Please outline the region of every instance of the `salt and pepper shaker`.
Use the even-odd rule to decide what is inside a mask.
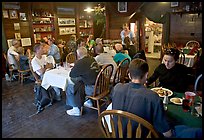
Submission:
[[[166,111],[168,109],[167,106],[169,101],[168,100],[168,96],[166,91],[164,94],[165,95],[163,100],[164,110]]]

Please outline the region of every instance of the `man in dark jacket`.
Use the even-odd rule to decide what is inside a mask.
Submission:
[[[67,89],[66,92],[66,98],[67,96],[66,104],[71,106],[74,108],[66,111],[68,115],[80,116],[81,115],[80,111],[81,113],[80,109],[83,104],[83,98],[81,98],[83,93],[81,90],[80,93],[78,93],[76,92],[76,88],[73,87],[76,85],[78,86],[81,85],[77,82],[83,82],[85,86],[85,94],[87,95],[91,95],[93,94],[94,86],[99,69],[98,70],[98,65],[94,58],[90,56],[87,55],[87,49],[84,47],[79,47],[77,50],[77,55],[78,61],[76,62],[69,75],[70,76],[73,83],[68,83]],[[88,106],[92,106],[92,104],[91,100],[89,100],[84,103],[84,104]],[[81,95],[76,95],[76,94],[80,94]],[[83,86],[79,86],[81,87],[83,88]],[[79,100],[75,99],[78,98]]]

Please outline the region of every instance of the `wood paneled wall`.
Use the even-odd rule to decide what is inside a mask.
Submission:
[[[174,43],[184,45],[190,40],[196,40],[200,43],[202,44],[202,12],[198,17],[198,14],[182,14],[182,16],[179,14],[171,14],[170,31],[170,41],[172,42],[176,42]]]

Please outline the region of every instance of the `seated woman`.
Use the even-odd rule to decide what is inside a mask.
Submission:
[[[148,86],[158,79],[159,77],[159,86],[170,89],[170,90],[180,92],[184,92],[186,91],[189,84],[190,79],[189,78],[189,74],[191,74],[193,73],[191,68],[186,66],[182,64],[176,63],[176,62],[179,58],[180,53],[178,52],[180,51],[174,48],[171,48],[164,51],[163,62],[163,63],[158,66],[155,70],[153,74],[147,81],[146,85]]]

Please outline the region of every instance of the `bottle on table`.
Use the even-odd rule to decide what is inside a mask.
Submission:
[[[168,97],[168,93],[166,92],[163,94],[165,95],[163,101],[164,108],[165,112],[168,108],[167,105],[168,107],[168,101],[169,103],[168,99],[169,101]]]

